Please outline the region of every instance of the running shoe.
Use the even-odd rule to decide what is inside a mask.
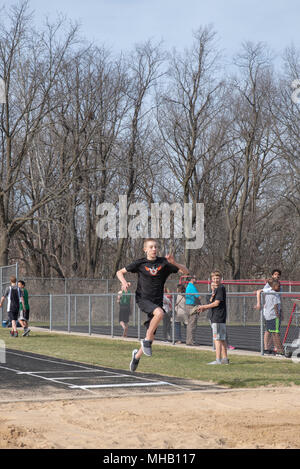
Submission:
[[[25,332],[21,335],[24,337],[29,335],[30,331],[30,329],[29,328],[25,328],[24,331]]]
[[[152,356],[152,341],[151,341],[144,339],[145,340],[141,340],[141,344],[143,352],[146,356]]]
[[[18,336],[18,332],[16,331],[10,331],[10,336],[13,337],[17,338]]]
[[[225,358],[221,359],[221,364],[229,365],[229,359],[228,358]]]
[[[134,349],[132,353],[132,359],[130,363],[130,371],[132,372],[136,371],[137,368],[139,363],[140,359],[136,359],[135,356],[138,351],[138,349]]]
[[[208,365],[221,365],[222,363],[220,359],[218,359],[212,362],[208,363]]]

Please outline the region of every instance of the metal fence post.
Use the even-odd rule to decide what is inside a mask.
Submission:
[[[68,310],[67,325],[69,334],[71,332],[70,325],[70,315],[71,311],[70,304],[71,297],[70,299],[70,294],[67,296],[68,300]]]
[[[115,336],[114,335],[114,296],[115,295],[111,294],[111,337]]]
[[[136,324],[136,299],[134,294],[133,296],[133,325],[135,328]]]
[[[141,333],[140,320],[140,309],[138,306],[138,339],[139,341],[141,337]]]
[[[174,346],[175,342],[175,293],[172,293],[172,343]]]
[[[107,296],[106,307],[107,320],[107,324],[109,324],[109,307],[108,303],[109,299],[109,296]],[[110,293],[109,292],[109,281],[107,278],[106,283],[106,294]]]
[[[51,332],[52,330],[52,319],[53,321],[52,314],[52,306],[53,308],[52,299],[52,294],[50,294],[49,297],[49,328]]]
[[[264,322],[263,309],[263,305],[264,297],[262,291],[260,294],[260,302],[261,306],[260,311],[260,341],[261,355],[264,355]]]
[[[3,285],[3,275],[2,273],[3,269],[4,268],[0,267],[0,298],[2,298],[3,294],[2,283]],[[3,308],[0,308],[0,312],[1,324],[2,326],[3,318]]]
[[[91,320],[92,322],[91,313],[91,296],[89,295],[88,307],[89,313],[89,335],[91,335],[91,326],[92,328]]]
[[[74,325],[77,326],[77,297],[75,294],[74,299]]]
[[[243,297],[243,322],[245,328],[246,325],[246,299],[247,298]]]

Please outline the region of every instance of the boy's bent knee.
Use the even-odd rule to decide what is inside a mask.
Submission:
[[[153,312],[154,317],[161,319],[163,318],[164,314],[164,312],[162,308],[158,307],[159,308],[156,308]]]

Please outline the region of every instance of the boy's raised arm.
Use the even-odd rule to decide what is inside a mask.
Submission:
[[[188,275],[189,273],[189,271],[185,265],[177,263],[174,258],[173,254],[167,254],[165,257],[169,263],[173,264],[174,265],[178,268],[181,273]]]
[[[255,309],[260,310],[261,306],[261,293],[263,290],[264,289],[260,289],[256,291],[256,298],[257,302],[255,308]]]

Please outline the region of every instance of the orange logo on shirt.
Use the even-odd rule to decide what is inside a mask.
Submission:
[[[145,269],[153,276],[157,275],[158,271],[161,270],[162,266],[160,266],[156,268],[157,267],[152,267],[150,268],[146,266],[145,265]]]

